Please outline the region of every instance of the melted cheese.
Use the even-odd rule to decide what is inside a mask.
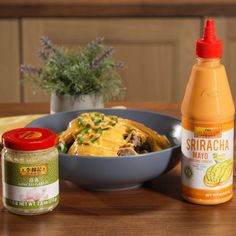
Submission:
[[[68,152],[68,154],[78,155],[85,156],[117,156],[118,151],[122,146],[127,145],[127,141],[126,141],[124,136],[127,135],[127,131],[134,130],[137,135],[145,142],[149,137],[153,140],[151,147],[152,151],[156,151],[160,150],[169,146],[169,142],[166,137],[158,134],[156,132],[140,123],[131,120],[119,118],[115,126],[110,126],[107,130],[103,130],[101,134],[97,140],[93,142],[88,142],[80,143],[75,140]],[[67,130],[62,133],[61,138],[68,139],[68,140],[82,129],[78,124],[77,118],[76,120],[71,121]],[[91,129],[84,137],[87,139],[92,135],[96,134],[95,131]]]

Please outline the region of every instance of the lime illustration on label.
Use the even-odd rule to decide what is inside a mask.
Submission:
[[[222,153],[222,154],[217,153],[213,153],[213,159],[214,159],[216,163],[225,161],[226,159],[226,155]]]
[[[233,164],[233,160],[231,159],[221,162],[219,162],[216,164],[208,168],[204,177],[204,184],[209,187],[212,187],[221,186],[228,182],[229,181],[232,174]]]

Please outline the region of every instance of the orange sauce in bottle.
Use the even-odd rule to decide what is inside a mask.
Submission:
[[[208,19],[206,23],[204,35],[202,39],[197,40],[196,49],[197,62],[193,67],[183,100],[181,108],[182,118],[182,159],[181,163],[182,175],[181,179],[182,185],[181,189],[183,198],[188,201],[197,204],[212,205],[226,202],[232,198],[233,194],[233,173],[234,117],[235,109],[227,77],[224,66],[219,62],[222,55],[222,44],[221,40],[216,39],[213,19]]]

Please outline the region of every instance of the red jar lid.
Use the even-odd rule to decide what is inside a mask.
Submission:
[[[43,128],[17,128],[19,129],[14,129],[4,133],[2,136],[2,142],[5,147],[16,150],[35,150],[46,149],[55,146],[57,142],[57,134],[50,130]]]

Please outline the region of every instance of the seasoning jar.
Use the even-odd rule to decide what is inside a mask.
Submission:
[[[4,133],[2,137],[2,142],[4,146],[2,152],[2,168],[3,194],[2,194],[4,206],[10,211],[17,214],[26,215],[35,215],[45,213],[53,210],[59,204],[59,189],[58,166],[58,152],[55,146],[57,142],[57,136],[53,131],[42,128],[18,128]]]

